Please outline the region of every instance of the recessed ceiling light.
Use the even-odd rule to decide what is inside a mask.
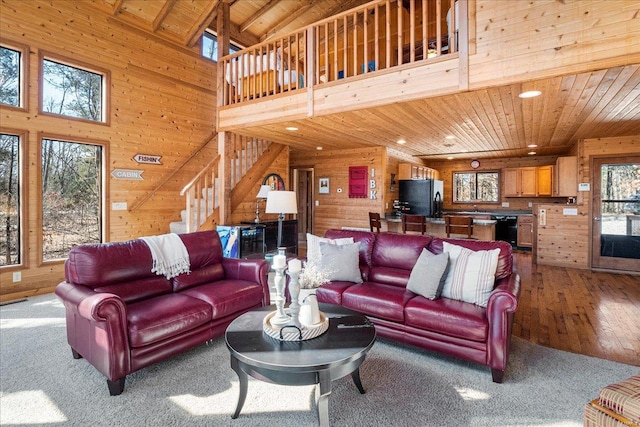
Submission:
[[[537,90],[533,90],[531,91],[527,91],[523,92],[518,95],[521,98],[530,98],[539,96],[543,93],[542,92]]]
[[[397,142],[397,144],[403,145],[407,142],[403,139],[399,139]]]
[[[445,139],[455,139],[455,136],[453,135],[449,135],[445,136]]]
[[[539,145],[535,144],[530,144],[526,146],[529,148],[535,148]]]
[[[537,153],[535,151],[532,151],[528,152],[528,155],[534,155]]]
[[[462,149],[461,151],[462,153],[466,153],[469,151],[466,149]]]
[[[318,146],[317,145],[316,150],[320,151],[323,150],[323,147],[321,146]]]
[[[447,157],[448,160],[452,160],[455,158],[452,156]]]
[[[291,131],[297,131],[298,129],[298,128],[293,126],[289,126],[285,128],[286,130]]]

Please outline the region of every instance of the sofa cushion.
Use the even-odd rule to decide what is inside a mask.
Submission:
[[[342,295],[342,305],[346,307],[364,314],[379,318],[397,322],[404,322],[404,307],[409,300],[416,295],[402,287],[370,282],[365,282],[351,286],[344,291]]]
[[[212,317],[212,309],[210,305],[201,300],[178,294],[168,294],[127,305],[127,324],[130,345],[135,348],[152,344],[183,333],[211,321]]]
[[[417,235],[408,235],[392,233],[379,233],[373,248],[371,265],[377,267],[389,267],[411,271],[423,249],[428,246],[431,240],[431,236]]]
[[[322,242],[335,244],[340,245],[345,244],[354,243],[354,239],[351,237],[345,238],[331,239],[314,235],[310,233],[306,233],[307,247],[307,253],[306,257],[308,263],[319,263],[321,257],[320,244]]]
[[[473,251],[482,250],[500,249],[500,253],[495,275],[497,280],[508,277],[512,273],[513,267],[513,260],[512,247],[508,242],[500,241],[483,241],[467,239],[434,238],[430,243],[428,249],[432,252],[437,254],[443,252],[443,242],[448,242],[460,246],[465,247]]]
[[[473,251],[464,247],[444,242],[443,247],[444,251],[448,252],[451,265],[442,290],[442,296],[476,304],[485,308],[495,283],[495,273],[498,262],[499,249]]]
[[[206,283],[224,279],[225,275],[224,269],[222,263],[215,264],[206,266],[193,270],[189,273],[182,274],[173,278],[172,277],[173,291],[177,292]]]
[[[407,285],[407,289],[417,294],[430,299],[435,299],[440,297],[447,275],[449,264],[449,256],[446,252],[439,254],[432,254],[428,249],[424,249],[413,268]]]
[[[251,308],[259,306],[262,304],[263,293],[261,285],[256,283],[242,280],[233,280],[225,279],[205,284],[182,291],[179,295],[184,295],[198,299],[207,303],[213,308],[212,315],[214,320]]]
[[[362,279],[361,272],[359,268],[359,242],[348,244],[337,245],[325,242],[320,242],[320,248],[321,256],[319,265],[321,270],[326,276],[327,280],[331,281],[335,280],[342,281],[348,281],[356,283],[362,283]]]
[[[161,295],[172,293],[171,281],[162,276],[154,276],[156,277],[137,280],[127,281],[120,283],[112,284],[104,286],[95,287],[93,291],[100,293],[110,293],[119,296],[127,305],[141,300],[155,297]]]
[[[190,262],[192,271],[205,267],[222,263],[223,256],[222,245],[218,233],[213,230],[181,234],[179,236],[182,240],[189,254]]]
[[[345,290],[350,287],[355,285],[353,282],[339,281],[333,281],[322,285],[316,289],[316,294],[319,302],[320,302],[338,305],[342,305],[342,295]]]
[[[470,303],[444,298],[430,300],[421,296],[416,296],[407,303],[404,310],[405,324],[416,328],[435,332],[454,337],[480,342],[486,342],[488,331],[488,323],[485,308]]]

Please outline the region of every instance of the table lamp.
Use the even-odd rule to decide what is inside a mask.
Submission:
[[[293,191],[268,191],[265,213],[275,213],[279,214],[278,219],[278,225],[277,248],[281,247],[282,241],[282,223],[285,214],[297,214],[297,202],[296,193]]]
[[[268,194],[270,190],[271,189],[269,185],[261,185],[259,192],[256,197],[256,210],[255,214],[256,214],[254,221],[255,223],[259,223],[260,222],[259,213],[259,206],[261,199],[266,199]]]

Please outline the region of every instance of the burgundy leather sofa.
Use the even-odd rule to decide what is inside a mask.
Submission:
[[[365,314],[375,325],[377,333],[381,336],[482,364],[491,367],[493,382],[502,382],[508,358],[513,315],[517,307],[520,290],[520,278],[514,270],[511,246],[507,242],[433,238],[429,236],[330,229],[324,235],[331,239],[351,237],[360,244],[359,260],[363,283],[357,284],[350,282],[330,282],[321,286],[317,292],[319,301],[343,306]],[[474,250],[486,250],[500,248],[500,252],[495,285],[486,308],[474,304],[442,297],[431,300],[407,290],[406,285],[413,267],[424,247],[436,254],[443,252],[443,240]]]
[[[191,272],[169,279],[151,272],[152,258],[148,246],[141,240],[112,243],[79,245],[72,249],[65,264],[65,281],[58,285],[55,292],[66,308],[67,337],[74,358],[84,358],[106,377],[110,395],[121,394],[128,374],[187,350],[223,334],[229,323],[242,313],[269,304],[270,296],[267,282],[268,264],[265,260],[247,260],[223,258],[219,236],[214,230],[179,235],[190,255]]]

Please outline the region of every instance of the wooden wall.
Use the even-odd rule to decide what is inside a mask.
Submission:
[[[313,167],[316,182],[314,184],[315,199],[319,203],[314,208],[314,234],[323,235],[326,230],[330,228],[352,227],[369,228],[368,211],[384,213],[385,199],[385,194],[382,190],[382,186],[388,186],[386,179],[387,173],[386,153],[384,147],[373,147],[365,149],[327,151],[299,151],[291,153],[290,162],[291,167]],[[373,200],[366,198],[348,198],[348,174],[350,166],[367,166],[369,171],[369,179],[376,179],[377,199]],[[318,194],[318,182],[319,178],[330,178],[330,194]],[[372,167],[375,171],[375,178],[370,176]],[[343,192],[338,192],[339,187]]]
[[[591,211],[591,192],[579,192],[577,208],[578,216],[567,216],[563,214],[562,206],[541,204],[537,207],[547,209],[547,226],[538,226],[537,236],[536,261],[540,264],[587,269],[591,267],[591,218],[595,215]],[[602,157],[618,155],[640,154],[640,135],[636,136],[590,139],[578,142],[577,147],[579,182],[588,183],[593,187],[595,178],[590,171],[590,165],[592,157]]]
[[[38,235],[39,201],[38,178],[39,173],[38,132],[44,132],[77,141],[88,140],[104,144],[108,153],[109,163],[104,172],[107,177],[107,207],[113,202],[126,202],[130,208],[142,197],[155,188],[205,143],[214,133],[216,107],[215,64],[200,57],[199,46],[189,49],[163,41],[131,27],[117,23],[87,2],[55,1],[41,1],[3,0],[0,16],[0,36],[3,44],[14,42],[29,46],[28,111],[22,111],[0,106],[0,127],[29,132],[24,151],[28,159],[27,188],[26,249],[25,266],[18,269],[22,274],[22,281],[13,283],[11,274],[16,268],[3,268],[0,272],[0,301],[51,291],[63,278],[63,262],[41,263]],[[109,91],[110,119],[107,125],[42,115],[38,111],[39,78],[38,73],[38,56],[41,50],[110,71]],[[179,191],[215,154],[217,147],[215,140],[208,146],[137,211],[109,211],[106,240],[115,241],[168,232],[168,222],[180,220],[179,212],[185,201],[179,195]],[[109,175],[116,168],[144,170],[143,181],[117,180]],[[132,158],[137,153],[162,156],[162,165],[138,165]]]
[[[501,173],[500,194],[500,202],[496,203],[453,203],[453,173],[464,171],[494,171],[506,168],[550,165],[555,164],[557,156],[531,156],[529,157],[506,158],[496,159],[481,159],[479,168],[474,170],[470,166],[470,160],[432,161],[425,161],[426,166],[433,168],[440,172],[440,178],[444,183],[444,192],[443,209],[448,210],[473,210],[475,205],[478,210],[532,210],[532,205],[536,203],[564,203],[566,199],[562,198],[523,197],[519,198],[510,197],[505,199],[504,194],[504,177]],[[509,207],[503,207],[501,202],[509,202]]]

